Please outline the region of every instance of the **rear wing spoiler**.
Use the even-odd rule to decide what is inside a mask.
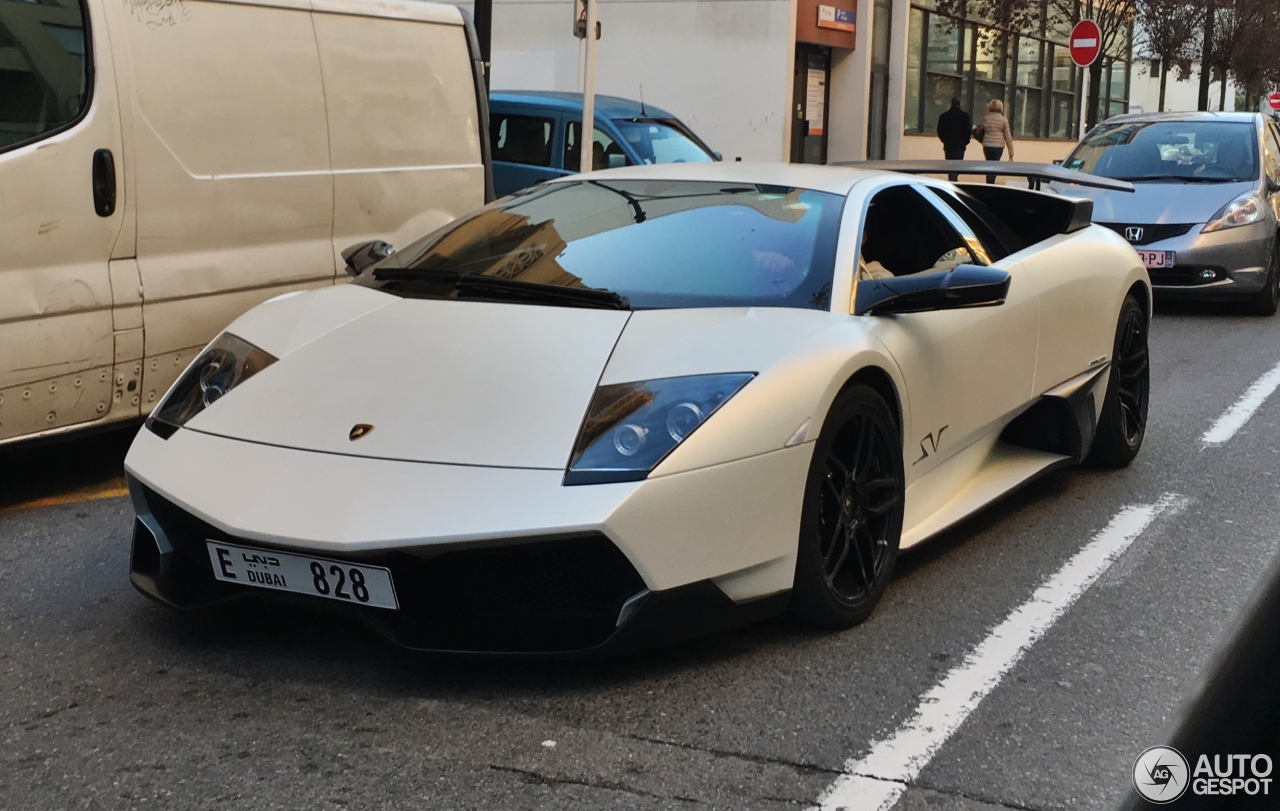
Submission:
[[[834,163],[832,165],[871,170],[887,171],[911,174],[939,174],[988,175],[1026,178],[1031,189],[1039,190],[1043,182],[1055,182],[1132,193],[1135,188],[1128,182],[1069,170],[1056,165],[1025,162],[995,161],[915,160],[902,161],[858,161]]]

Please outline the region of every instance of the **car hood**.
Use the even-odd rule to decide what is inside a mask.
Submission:
[[[405,299],[351,287],[327,292],[314,302],[287,302],[273,314],[271,304],[228,330],[280,357],[279,361],[232,391],[186,424],[192,430],[271,445],[356,456],[453,464],[550,469],[564,469],[583,417],[608,358],[631,313],[622,311],[466,301]],[[271,314],[291,321],[317,309],[342,311],[329,331],[318,331],[313,321],[304,340],[298,341],[298,329],[269,325]],[[350,439],[354,425],[374,426],[364,437]],[[364,303],[364,314],[351,318],[351,302]]]
[[[1093,222],[1129,224],[1172,224],[1205,223],[1227,203],[1236,197],[1254,189],[1258,184],[1251,182],[1215,184],[1156,183],[1133,183],[1134,192],[1130,193],[1055,184],[1054,189],[1065,195],[1094,199]]]
[[[186,423],[191,430],[270,445],[354,456],[464,465],[564,470],[595,388],[601,384],[724,372],[763,372],[796,355],[820,329],[849,319],[814,310],[739,307],[625,311],[451,300],[405,299],[355,286],[343,286],[264,304],[239,319],[228,330],[280,359]],[[732,447],[745,454],[780,448],[804,417],[775,407],[778,425],[766,430],[759,449],[741,437]],[[359,423],[374,429],[353,441],[351,431]],[[793,391],[788,401],[804,412],[803,398]]]

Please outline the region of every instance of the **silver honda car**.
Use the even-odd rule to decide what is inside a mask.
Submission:
[[[1274,315],[1280,298],[1280,245],[1277,240],[1280,217],[1280,131],[1274,121],[1258,113],[1187,113],[1126,114],[1109,119],[1089,132],[1061,165],[1069,169],[1132,182],[1134,194],[1064,186],[1055,190],[1074,196],[1087,195],[1095,200],[1094,221],[1118,232],[1134,246],[1149,272],[1157,296],[1242,301],[1252,313]]]

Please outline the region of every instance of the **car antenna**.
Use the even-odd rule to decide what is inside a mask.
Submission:
[[[647,119],[647,113],[645,107],[643,96],[643,86],[642,83],[639,87],[641,108],[641,116]]]

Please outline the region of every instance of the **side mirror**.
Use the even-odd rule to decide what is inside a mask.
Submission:
[[[1052,164],[1058,166],[1062,166],[1065,160],[1061,159],[1056,159],[1052,161]]]
[[[394,250],[392,246],[384,241],[376,240],[358,244],[345,249],[341,254],[346,263],[345,271],[352,276],[358,276],[367,267],[390,256]]]
[[[717,163],[723,161],[723,154],[719,151],[713,151],[712,156]]]
[[[946,271],[917,274],[891,278],[858,280],[855,311],[859,315],[882,315],[1000,305],[1005,301],[1011,280],[1006,271],[984,266],[963,264]]]
[[[621,168],[627,166],[627,158],[624,154],[611,153],[606,156],[607,168]]]

